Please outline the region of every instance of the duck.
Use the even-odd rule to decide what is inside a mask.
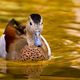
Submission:
[[[15,20],[11,20],[14,21],[17,26],[15,28],[15,25],[11,24],[8,25],[5,30],[4,35],[3,34],[1,38],[0,38],[1,40],[4,39],[5,36],[5,40],[3,40],[4,44],[5,45],[6,45],[6,49],[4,49],[5,47],[3,49],[2,53],[4,51],[5,51],[4,56],[5,54],[6,59],[11,60],[16,60],[25,61],[32,60],[30,61],[35,60],[35,61],[40,60],[49,60],[51,57],[51,50],[49,45],[45,38],[41,35],[41,34],[43,30],[43,19],[41,15],[39,14],[33,14],[29,15],[26,25],[23,27],[24,26],[20,24]],[[3,58],[3,55],[2,56]]]

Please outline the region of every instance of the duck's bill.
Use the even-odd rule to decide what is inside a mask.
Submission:
[[[40,32],[38,30],[36,33],[35,31],[34,40],[34,45],[38,47],[41,47],[42,45],[41,41]]]

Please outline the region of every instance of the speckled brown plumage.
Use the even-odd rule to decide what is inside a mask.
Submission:
[[[43,49],[44,48],[33,46],[29,46],[27,45],[23,47],[20,51],[18,58],[18,60],[23,61],[24,61],[28,60],[33,61],[31,60],[36,61],[38,60],[38,61],[47,59],[47,56]]]

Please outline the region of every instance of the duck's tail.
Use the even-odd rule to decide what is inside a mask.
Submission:
[[[0,57],[2,58],[6,58],[7,53],[6,50],[6,44],[5,39],[5,35],[3,34],[0,38]]]

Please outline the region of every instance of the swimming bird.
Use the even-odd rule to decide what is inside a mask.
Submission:
[[[21,26],[21,30],[18,23],[17,28],[11,27],[11,30],[10,31],[6,29],[7,30],[3,33],[6,35],[7,34],[7,36],[5,37],[6,43],[6,49],[7,53],[6,58],[10,60],[18,60],[22,61],[33,60],[37,61],[38,60],[45,60],[50,59],[51,55],[51,50],[48,43],[45,38],[41,35],[41,33],[43,30],[43,19],[41,15],[37,14],[31,14],[28,18],[27,24],[23,30]],[[10,34],[11,32],[13,34]],[[9,27],[8,29],[10,29]],[[8,34],[6,33],[10,33]],[[16,31],[18,32],[15,32]]]
[[[41,34],[43,30],[43,19],[41,15],[37,14],[31,14],[28,19],[27,24],[25,30],[26,33],[24,37],[26,39],[24,40],[28,42],[27,43],[24,47],[23,45],[23,49],[22,47],[19,51],[18,57],[14,59],[16,60],[17,59],[22,61],[31,60],[37,61],[38,60],[47,60],[51,58],[51,50],[47,41],[46,40]],[[19,45],[20,47],[20,42]],[[17,45],[18,47],[18,44]],[[17,50],[17,47],[16,48]]]

